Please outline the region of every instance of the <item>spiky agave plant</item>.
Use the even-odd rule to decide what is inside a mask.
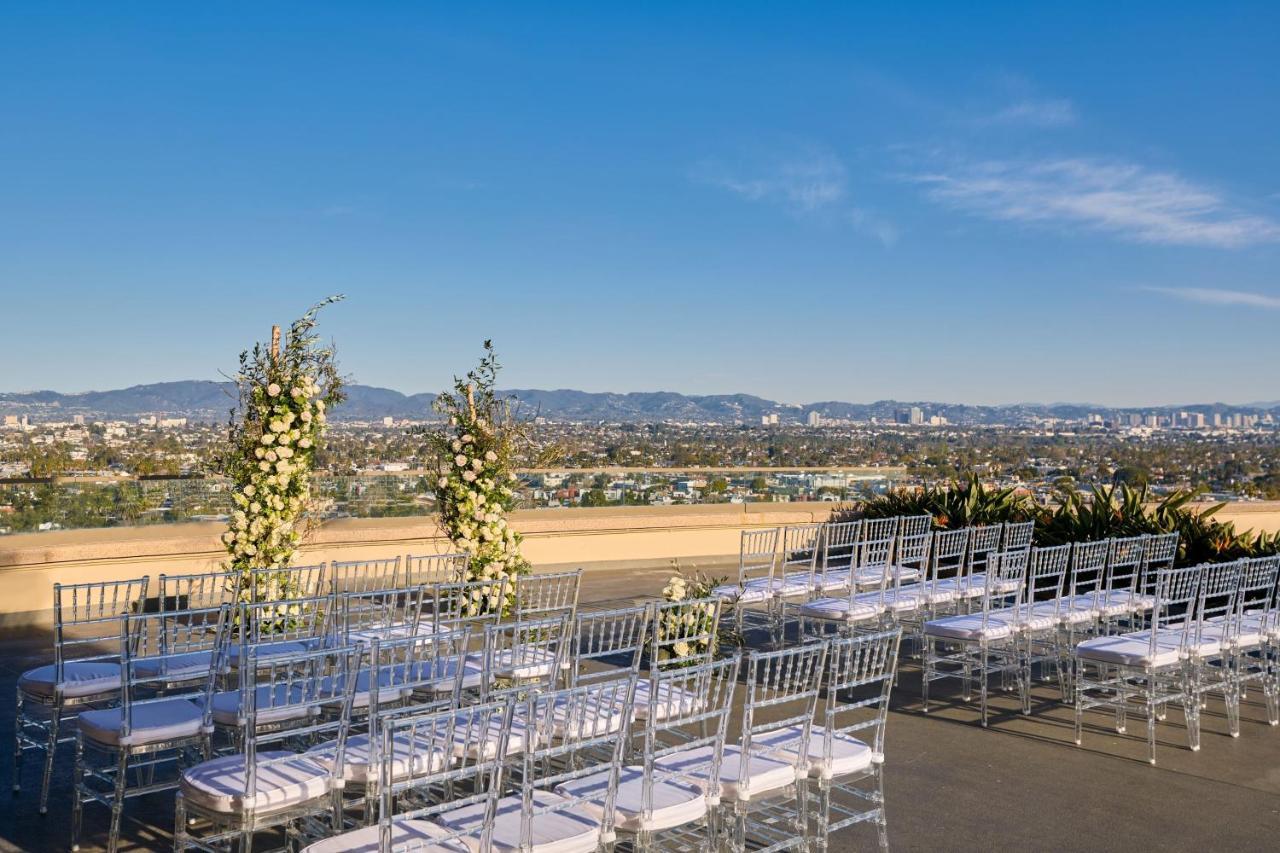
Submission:
[[[954,528],[995,523],[1025,521],[1035,517],[1038,509],[1029,496],[1012,487],[999,488],[985,486],[975,474],[963,481],[953,481],[947,484],[909,489],[896,489],[867,501],[847,513],[848,517],[882,518],[903,515],[932,514],[936,526],[943,528]]]

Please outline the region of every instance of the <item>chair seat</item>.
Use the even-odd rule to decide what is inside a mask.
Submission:
[[[856,583],[860,586],[880,584],[886,575],[886,566],[864,566],[854,571],[852,575]],[[916,568],[900,566],[888,566],[887,575],[891,582],[899,580],[903,583],[913,582],[919,579],[921,575],[920,571]]]
[[[999,640],[1013,636],[1017,626],[1014,615],[1005,611],[1004,618],[990,613],[984,626],[982,614],[968,614],[951,616],[925,622],[924,633],[929,636],[967,641]]]
[[[774,579],[773,587],[777,596],[786,598],[807,595],[815,590],[815,578],[810,572],[791,572]]]
[[[772,578],[755,578],[740,584],[724,584],[716,587],[711,591],[712,595],[737,603],[757,603],[766,601],[774,597],[775,591]]]
[[[855,622],[876,619],[885,611],[877,602],[852,601],[848,598],[831,598],[816,599],[801,606],[798,611],[803,617],[836,621]]]
[[[273,723],[300,718],[309,712],[304,705],[286,703],[285,685],[262,685],[255,689],[256,720],[259,725]],[[239,689],[215,693],[212,698],[212,717],[215,724],[226,726],[237,726],[242,724],[241,695]],[[294,699],[296,703],[296,686]]]
[[[652,786],[651,815],[643,815],[644,779],[644,767],[633,766],[620,769],[614,805],[614,828],[626,832],[663,830],[697,821],[707,813],[708,805],[706,794],[698,786],[670,779],[654,779]],[[586,798],[581,808],[594,819],[602,821],[604,816],[604,801],[610,773],[604,772],[569,781],[556,787],[556,792],[567,798]]]
[[[123,722],[123,708],[84,711],[78,716],[79,728],[85,737],[104,745],[130,747],[196,737],[202,733],[203,710],[191,700],[175,699],[137,703],[132,705],[131,718],[131,730],[127,736],[122,736]]]
[[[309,650],[308,645],[303,642],[282,641],[274,643],[265,643],[256,645],[257,660],[261,660],[304,653]],[[238,666],[242,655],[246,653],[246,647],[234,642],[228,646],[228,656],[233,666]]]
[[[183,681],[197,679],[208,675],[213,665],[213,651],[195,651],[190,653],[142,658],[132,660],[133,672],[136,677],[155,679],[163,677],[172,681]]]
[[[918,610],[925,602],[925,590],[916,584],[896,589],[885,589],[883,594],[879,591],[871,591],[858,594],[854,596],[854,603],[878,607],[882,605],[882,611],[899,612]]]
[[[1106,616],[1116,616],[1132,613],[1152,610],[1155,605],[1155,597],[1151,595],[1133,593],[1126,589],[1104,591],[1100,596],[1100,608]]]
[[[633,703],[633,718],[637,720],[647,720],[652,712],[655,720],[660,721],[673,717],[682,717],[694,713],[704,702],[703,698],[692,692],[666,682],[659,682],[656,695],[656,702],[653,701],[654,693],[654,681],[650,679],[637,680]]]
[[[237,813],[253,807],[260,814],[292,807],[327,796],[330,790],[329,769],[309,758],[282,751],[258,752],[254,791],[246,793],[245,756],[236,754],[211,759],[186,770],[181,776],[180,789],[188,802],[217,813]]]
[[[527,679],[544,677],[550,674],[556,666],[556,655],[551,649],[531,648],[498,650],[493,656],[492,664],[493,676],[508,678]]]
[[[962,576],[960,577],[952,577],[936,580],[933,585],[931,595],[945,595],[950,596],[949,600],[967,599],[979,597],[984,593],[985,577]]]
[[[41,666],[23,673],[18,680],[18,686],[24,693],[41,697],[52,697],[59,694],[67,698],[81,698],[116,692],[121,689],[122,671],[119,664],[105,661],[70,661],[64,663],[61,682],[57,681],[56,665]]]
[[[394,780],[441,770],[452,759],[446,758],[445,751],[424,741],[403,736],[394,740],[394,757],[391,763]],[[343,755],[343,777],[345,781],[365,785],[376,782],[380,771],[379,765],[371,762],[371,749],[370,736],[366,733],[348,737]],[[331,768],[335,759],[336,742],[331,741],[312,747],[304,755],[326,768]]]
[[[1077,656],[1082,659],[1123,666],[1143,668],[1157,668],[1178,664],[1185,656],[1183,651],[1184,635],[1181,630],[1162,630],[1157,633],[1154,652],[1151,646],[1151,631],[1145,630],[1122,635],[1098,637],[1083,641],[1076,646]],[[1207,655],[1210,646],[1216,647],[1216,643],[1210,643],[1200,650]]]
[[[449,838],[453,833],[438,825],[423,820],[393,820],[392,825],[392,849],[410,849],[418,853],[469,853],[473,848],[462,841]],[[350,831],[318,841],[303,848],[302,853],[380,853],[380,826],[374,825]]]
[[[1245,614],[1239,618],[1228,620],[1222,616],[1212,617],[1206,620],[1202,632],[1202,639],[1217,643],[1219,647],[1240,650],[1246,650],[1260,646],[1267,640],[1271,632],[1272,621],[1264,614]]]
[[[750,755],[744,779],[741,747],[737,745],[725,745],[720,766],[720,796],[725,799],[747,801],[753,796],[785,787],[797,781],[797,764],[763,754],[763,750],[756,750]],[[654,765],[666,771],[689,773],[690,777],[705,776],[704,766],[711,761],[713,747],[705,746],[671,754],[657,760]]]
[[[1025,632],[1040,632],[1056,630],[1061,626],[1064,614],[1054,601],[1044,601],[1033,605],[1029,608],[1022,608],[1020,612],[1002,611],[1001,619],[1010,618],[1010,614],[1016,619],[1019,629]]]
[[[958,580],[957,587],[965,597],[979,597],[983,595],[986,587],[986,571],[979,571]],[[995,582],[995,593],[1007,594],[1018,590],[1020,581],[1007,579]]]
[[[599,737],[618,731],[626,724],[627,718],[623,706],[623,696],[619,695],[617,703],[610,707],[608,703],[598,699],[577,702],[573,706],[563,699],[557,700],[551,710],[552,718],[552,733],[554,737],[576,739]],[[574,718],[570,718],[571,708],[578,711]]]
[[[459,712],[458,719],[458,732],[455,736],[454,754],[460,757],[466,751],[472,759],[488,759],[496,756],[500,739],[503,731],[503,720],[501,715],[492,715],[487,718],[488,724],[486,733],[472,732],[466,736],[462,732],[462,726],[476,727],[475,718]],[[511,720],[506,746],[506,755],[515,755],[525,752],[530,740],[540,737],[537,728],[532,731],[526,720],[516,717]],[[541,735],[545,736],[545,728]],[[463,743],[464,739],[471,743]],[[477,744],[478,739],[483,741]]]
[[[875,762],[875,754],[869,745],[847,734],[836,732],[830,738],[831,759],[827,759],[827,729],[815,725],[811,730],[807,753],[809,776],[817,778],[826,779],[858,773],[869,769]],[[765,747],[781,746],[781,755],[794,756],[802,735],[802,728],[795,726],[771,732],[756,742]]]
[[[378,699],[379,705],[394,703],[403,699],[411,692],[396,685],[402,684],[405,680],[402,673],[393,672],[386,668],[379,673],[378,686]],[[368,708],[372,700],[372,682],[371,673],[367,670],[361,670],[357,676],[352,702],[353,708],[360,709]],[[326,677],[321,680],[321,691],[327,693],[333,690],[330,686],[330,680]],[[341,678],[337,690],[341,691]]]
[[[522,850],[526,853],[589,853],[596,850],[601,840],[601,823],[575,806],[568,806],[564,809],[535,815],[530,822],[532,846],[526,849],[521,848],[522,798],[518,794],[499,799],[493,824],[491,850],[496,851]],[[468,831],[478,835],[481,829],[485,808],[483,802],[446,812],[437,817],[437,822],[451,829]],[[534,808],[546,808],[566,803],[565,799],[550,791],[534,790],[533,795]]]
[[[848,588],[850,584],[851,570],[846,569],[829,569],[816,573],[814,579],[814,589],[823,592]]]
[[[1081,624],[1096,620],[1102,613],[1102,602],[1101,593],[1083,593],[1072,596],[1066,596],[1062,598],[1058,611],[1059,620],[1067,624]],[[1048,601],[1035,606],[1052,605]]]

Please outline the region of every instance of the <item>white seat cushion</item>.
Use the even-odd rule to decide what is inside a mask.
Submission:
[[[487,731],[483,733],[473,731],[476,726],[475,718],[459,713],[454,747],[455,753],[460,757],[465,751],[472,758],[494,758],[497,754],[499,742],[503,729],[503,715],[492,714],[487,717]],[[539,736],[538,730],[530,731],[530,726],[523,720],[517,717],[512,719],[506,745],[505,755],[516,755],[524,752],[531,738]],[[464,734],[464,726],[470,727]],[[463,741],[470,740],[470,745]],[[545,736],[544,728],[541,735]]]
[[[99,743],[116,746],[133,746],[194,737],[200,734],[202,729],[203,713],[199,706],[184,698],[133,704],[131,714],[131,730],[128,736],[122,737],[123,708],[86,711],[79,715],[79,727],[86,737]]]
[[[1078,643],[1076,647],[1078,657],[1088,660],[1132,667],[1161,667],[1177,664],[1182,658],[1183,632],[1176,630],[1162,630],[1157,633],[1155,651],[1151,650],[1151,632],[1145,630],[1121,635],[1097,637]]]
[[[236,813],[250,807],[261,813],[298,805],[327,795],[330,789],[329,770],[318,762],[283,751],[258,752],[258,765],[255,778],[255,790],[246,794],[245,759],[243,755],[229,755],[206,761],[184,771],[180,784],[183,795],[190,802],[211,811],[222,813]],[[290,759],[268,764],[263,763],[276,759]]]
[[[164,677],[172,681],[182,681],[200,678],[209,674],[213,664],[213,651],[196,651],[191,653],[137,659],[133,661],[133,670],[135,677],[154,678]]]
[[[117,663],[101,661],[70,661],[64,663],[61,683],[56,683],[56,665],[42,666],[23,673],[18,680],[18,687],[28,694],[44,697],[53,697],[56,691],[66,698],[80,698],[119,691],[122,683],[121,668]]]
[[[748,758],[745,780],[743,776],[742,750],[738,745],[726,745],[723,751],[720,769],[720,796],[730,800],[748,800],[752,796],[784,787],[795,782],[797,777],[797,768],[795,763],[767,756],[756,751]],[[695,778],[700,775],[705,777],[705,773],[699,769],[712,759],[712,747],[704,746],[666,756],[657,760],[654,765],[668,771],[686,772]]]
[[[805,617],[819,619],[849,622],[865,621],[878,618],[884,611],[877,602],[856,601],[852,602],[847,598],[820,598],[802,605],[798,612]]]
[[[826,779],[865,771],[873,765],[875,756],[870,746],[850,735],[838,732],[831,736],[831,761],[826,759],[826,745],[827,731],[824,727],[814,726],[811,731],[807,752],[809,776]],[[780,746],[783,755],[794,756],[803,731],[798,727],[789,727],[768,734],[757,741],[762,746]]]
[[[636,683],[633,705],[633,718],[637,720],[647,720],[652,708],[656,720],[660,721],[673,716],[680,717],[694,713],[702,704],[704,700],[694,693],[666,682],[658,682],[656,705],[651,705],[655,681],[643,678]]]
[[[1100,608],[1106,616],[1117,616],[1129,613],[1149,611],[1155,607],[1155,597],[1150,595],[1133,593],[1127,589],[1108,590],[1100,594]]]
[[[442,748],[403,736],[394,741],[394,758],[392,762],[393,779],[434,772],[442,769],[449,760]],[[366,733],[348,737],[343,756],[343,777],[345,781],[364,785],[377,781],[380,766],[371,763],[370,736]],[[333,766],[337,743],[330,741],[311,748],[304,755],[327,768]]]
[[[597,819],[583,813],[575,806],[566,805],[566,809],[537,814],[530,822],[532,845],[525,853],[589,853],[596,850],[601,840],[601,826]],[[512,795],[498,801],[492,833],[492,851],[512,851],[521,849],[522,799],[520,795]],[[438,815],[437,822],[452,829],[472,831],[478,835],[484,816],[484,803],[478,803]],[[551,791],[535,790],[532,795],[535,808],[552,807],[567,801]]]
[[[829,569],[818,572],[815,576],[815,589],[825,592],[849,587],[851,572],[847,569]]]
[[[1259,646],[1266,640],[1270,630],[1270,621],[1263,614],[1246,614],[1238,619],[1228,620],[1221,616],[1207,619],[1202,630],[1202,639],[1216,644],[1218,648],[1228,648],[1245,650]]]
[[[854,598],[855,603],[865,604],[874,607],[880,607],[883,603],[883,609],[895,613],[917,610],[925,603],[924,590],[916,584],[896,589],[885,589],[882,596],[880,591],[871,591],[857,594]]]
[[[994,614],[990,614],[984,627],[982,614],[956,615],[926,622],[924,629],[926,635],[943,638],[968,641],[995,640],[1007,638],[1015,634],[1016,622],[1012,614],[1005,611],[1004,618]]]
[[[964,576],[940,579],[934,582],[931,595],[946,595],[951,597],[946,600],[967,599],[979,597],[984,593],[985,577]]]
[[[644,767],[623,767],[620,772],[614,807],[614,829],[632,832],[642,830],[655,831],[679,826],[699,820],[708,812],[707,796],[698,786],[669,779],[655,779],[652,786],[652,815],[643,817]],[[603,804],[609,773],[604,772],[569,781],[556,787],[556,792],[568,798],[588,798],[581,808],[598,821],[604,817]]]
[[[496,651],[493,656],[493,675],[506,678],[529,679],[548,676],[555,667],[556,656],[553,651],[539,647],[516,649],[504,649]]]
[[[794,597],[808,594],[813,591],[815,587],[813,575],[808,572],[793,572],[774,579],[773,586],[776,595],[783,597]]]
[[[1020,630],[1030,632],[1042,632],[1058,629],[1062,622],[1062,614],[1058,612],[1057,604],[1051,601],[1035,603],[1030,608],[1024,607],[1015,615]],[[1013,611],[1002,611],[1009,614]],[[1005,616],[1001,618],[1009,618]]]
[[[726,584],[715,587],[712,591],[712,595],[739,603],[754,603],[763,602],[775,596],[772,578],[754,578],[742,584]]]
[[[309,712],[305,706],[295,704],[282,704],[285,698],[285,685],[263,685],[256,688],[256,718],[259,725],[279,722],[303,717]],[[212,718],[217,725],[234,726],[241,724],[241,696],[238,690],[215,693],[212,698]]]
[[[853,574],[855,581],[860,585],[876,585],[886,576],[886,566],[865,566],[857,569]],[[887,570],[888,577],[891,582],[900,577],[903,583],[913,582],[919,579],[921,573],[917,568],[898,566],[889,566]]]
[[[392,824],[392,848],[410,847],[416,853],[467,853],[473,848],[460,840],[440,840],[451,835],[450,831],[430,822],[419,820],[395,820]],[[380,827],[373,825],[329,837],[303,848],[302,853],[379,853]]]
[[[300,654],[309,650],[305,643],[300,642],[281,641],[283,642],[260,644],[256,646],[257,660],[263,660],[283,656]],[[233,642],[228,647],[229,659],[233,665],[238,666],[241,657],[245,652],[245,647]]]

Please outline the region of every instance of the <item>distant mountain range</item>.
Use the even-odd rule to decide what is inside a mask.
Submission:
[[[785,404],[746,394],[699,396],[668,392],[596,393],[573,390],[514,389],[503,393],[515,396],[524,412],[559,421],[591,421],[653,422],[672,421],[759,424],[763,415],[778,413],[781,422],[802,421],[810,410],[829,418],[857,420],[892,420],[897,412],[914,406],[958,424],[1004,423],[1035,415],[1077,419],[1094,412],[1131,411],[1155,412],[1194,411],[1206,413],[1280,411],[1280,403],[1243,405],[1205,404],[1149,408],[1121,408],[1069,403],[977,406],[919,401],[880,401],[864,404],[825,400],[804,405]],[[152,414],[206,421],[222,421],[233,403],[232,383],[194,380],[139,385],[124,389],[68,394],[50,391],[0,393],[0,414],[28,414],[43,420],[67,419],[76,414],[95,417],[130,418]],[[336,420],[374,421],[385,417],[419,420],[429,418],[434,393],[406,394],[389,389],[358,384],[347,386],[348,400],[332,413]]]

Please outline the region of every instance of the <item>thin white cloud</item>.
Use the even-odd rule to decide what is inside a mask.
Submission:
[[[911,179],[926,186],[931,199],[961,210],[999,220],[1092,229],[1140,243],[1233,248],[1280,241],[1280,222],[1238,210],[1216,192],[1194,184],[1173,173],[1155,171],[1134,164],[1083,159],[1056,159],[1037,161],[986,161],[962,164],[954,168],[912,175]]]
[[[1141,288],[1146,291],[1160,294],[1184,301],[1221,306],[1242,306],[1280,310],[1280,297],[1243,291],[1203,288],[1176,288],[1152,286]]]
[[[1014,102],[994,113],[979,120],[979,124],[998,125],[1024,125],[1043,128],[1063,127],[1073,124],[1079,119],[1074,104],[1068,99],[1037,99],[1029,98]]]
[[[838,203],[844,198],[846,190],[846,170],[839,158],[823,153],[812,153],[780,161],[749,176],[732,172],[717,164],[704,164],[696,173],[696,177],[706,183],[729,191],[749,200],[780,203],[792,210],[803,212],[812,211]]]

